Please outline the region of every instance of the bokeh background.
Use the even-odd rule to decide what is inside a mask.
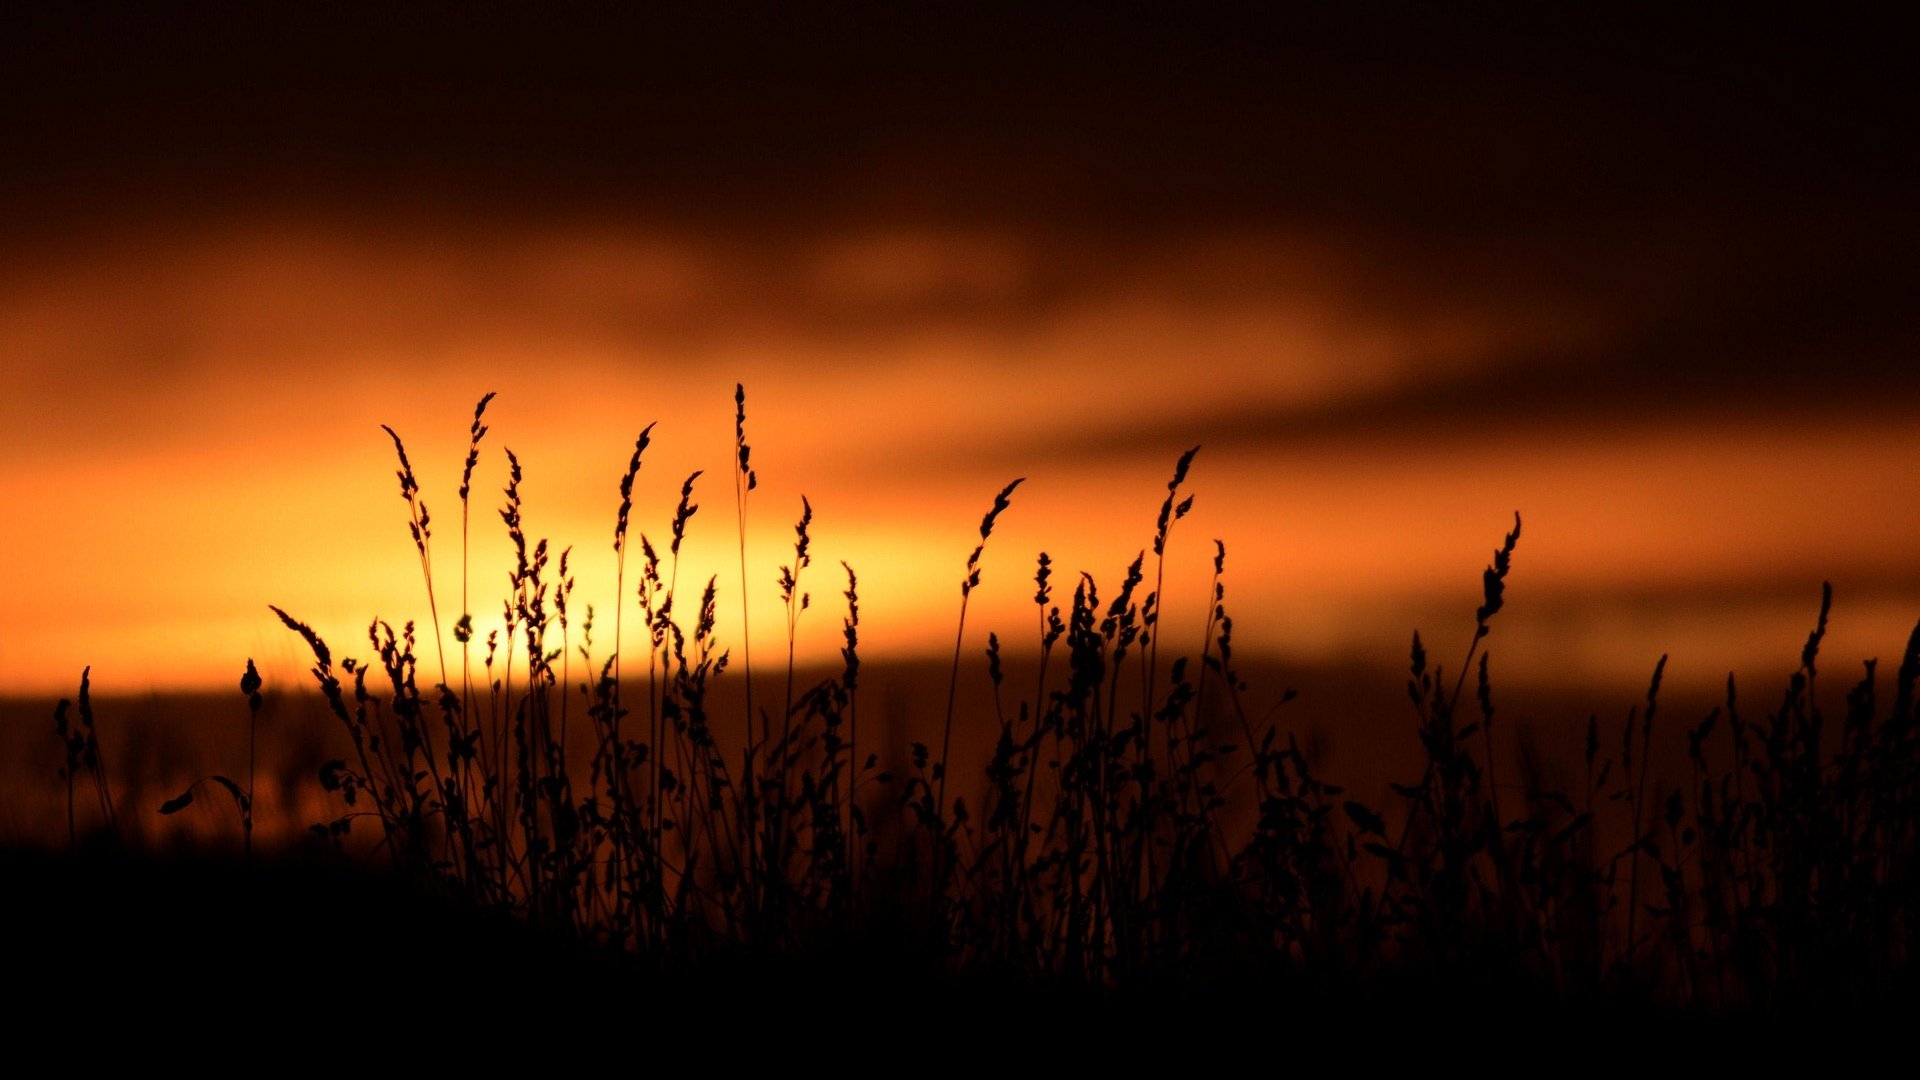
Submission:
[[[458,612],[458,473],[474,401],[498,391],[474,492],[473,609],[482,633],[498,624],[507,546],[496,512],[509,445],[524,462],[527,529],[572,549],[579,593],[609,624],[616,487],[638,429],[658,420],[637,490],[635,528],[661,538],[683,478],[703,468],[682,582],[719,574],[723,639],[738,642],[731,392],[745,382],[758,488],[747,521],[756,653],[777,648],[778,573],[804,494],[816,510],[802,660],[838,648],[840,559],[860,571],[867,655],[905,659],[950,649],[962,565],[993,492],[1026,477],[989,549],[971,628],[1027,641],[1035,554],[1113,586],[1150,534],[1176,456],[1201,445],[1167,567],[1166,640],[1198,649],[1215,537],[1226,545],[1238,647],[1300,670],[1398,666],[1413,628],[1463,651],[1484,566],[1518,509],[1526,523],[1493,656],[1497,677],[1520,685],[1627,687],[1671,652],[1670,680],[1705,688],[1735,668],[1770,677],[1793,667],[1827,579],[1836,585],[1833,656],[1895,656],[1920,612],[1920,379],[1909,25],[1776,22],[1746,11],[1601,19],[1459,11],[1330,15],[1206,6],[840,6],[800,11],[543,9],[537,18],[495,5],[209,5],[155,13],[76,5],[0,13],[0,694],[68,694],[82,667],[120,694],[227,685],[250,655],[275,679],[296,677],[302,649],[266,609],[279,603],[341,644],[361,641],[368,618],[427,616],[382,422],[405,436],[433,512],[442,614]]]

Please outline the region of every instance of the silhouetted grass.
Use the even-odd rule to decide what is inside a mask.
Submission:
[[[79,835],[76,789],[83,769],[92,780],[100,811],[98,827],[110,835],[117,827],[117,818],[107,777],[105,759],[100,747],[91,697],[90,672],[90,667],[82,672],[78,692],[77,723],[69,720],[72,702],[62,698],[55,707],[54,726],[64,752],[64,761],[58,771],[59,778],[64,782],[68,843],[70,849],[78,845]]]
[[[502,519],[516,554],[500,631],[485,641],[483,686],[471,684],[471,611],[455,624],[463,655],[458,689],[439,654],[430,519],[397,432],[400,486],[436,625],[437,682],[421,687],[414,625],[370,624],[371,662],[343,658],[292,613],[272,610],[313,652],[312,676],[352,752],[318,769],[337,815],[312,827],[317,838],[462,909],[509,917],[536,933],[629,957],[635,971],[687,973],[884,956],[887,973],[1108,992],[1240,987],[1362,995],[1407,987],[1472,987],[1514,1001],[1657,1003],[1711,1012],[1876,999],[1906,989],[1920,878],[1920,737],[1915,734],[1920,627],[1906,646],[1887,702],[1871,660],[1833,718],[1815,695],[1830,589],[1795,673],[1775,707],[1750,720],[1729,677],[1724,705],[1685,729],[1684,775],[1655,768],[1663,657],[1644,697],[1618,727],[1591,720],[1581,762],[1550,763],[1501,721],[1487,652],[1522,537],[1519,515],[1482,572],[1482,597],[1457,668],[1443,668],[1414,634],[1407,673],[1410,730],[1423,766],[1374,806],[1324,775],[1285,724],[1247,709],[1225,589],[1228,548],[1215,539],[1211,606],[1195,656],[1162,639],[1163,560],[1194,499],[1183,493],[1198,447],[1179,457],[1150,538],[1104,602],[1095,576],[1082,572],[1063,598],[1048,554],[1036,557],[1032,685],[1007,686],[999,631],[988,636],[991,715],[956,716],[968,611],[984,547],[1020,480],[994,495],[961,578],[959,622],[938,754],[917,742],[900,770],[860,747],[859,579],[847,565],[841,670],[797,686],[793,644],[809,595],[811,505],[802,499],[792,563],[780,571],[788,660],[777,716],[746,678],[740,744],[723,746],[710,704],[731,655],[714,634],[717,580],[681,602],[678,566],[699,472],[681,486],[665,560],[643,532],[635,602],[646,628],[645,724],[623,687],[627,561],[633,486],[653,429],[649,424],[616,488],[617,599],[612,652],[594,655],[592,607],[574,623],[567,550],[550,573],[547,540],[530,538],[520,512],[521,462],[511,453]],[[77,842],[76,781],[88,772],[109,832],[114,810],[83,676],[77,727],[58,709],[71,842]],[[956,721],[995,731],[990,757],[950,799]],[[735,494],[744,586],[749,467],[744,390],[736,390]],[[462,481],[464,609],[466,506],[490,394],[476,408]],[[222,775],[252,837],[252,764],[245,793]],[[261,698],[248,661],[249,762]],[[1518,746],[1519,777],[1496,776],[1504,746]],[[575,707],[587,726],[569,746]]]

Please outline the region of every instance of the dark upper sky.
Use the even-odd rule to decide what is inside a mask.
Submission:
[[[1914,162],[1907,26],[1773,21],[1733,10],[1633,20],[1459,13],[1333,17],[1188,5],[1022,5],[1019,13],[973,5],[828,5],[832,13],[712,11],[617,18],[512,18],[462,5],[251,5],[213,5],[154,16],[71,4],[4,15],[5,183],[32,202],[162,213],[295,198],[399,209],[420,198],[525,214],[613,210],[769,226],[831,222],[838,214],[1031,215],[1101,230],[1248,219],[1339,219],[1360,227],[1499,235],[1548,227],[1600,230],[1647,219],[1763,213],[1819,200],[1841,213],[1904,196]]]

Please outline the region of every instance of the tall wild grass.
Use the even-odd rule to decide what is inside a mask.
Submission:
[[[1920,677],[1920,628],[1888,683],[1868,660],[1835,715],[1817,697],[1830,589],[1790,683],[1764,708],[1744,704],[1730,676],[1723,706],[1688,724],[1660,713],[1661,659],[1642,702],[1618,725],[1589,721],[1582,761],[1553,763],[1500,722],[1487,656],[1522,533],[1518,514],[1481,574],[1483,598],[1449,668],[1415,634],[1406,671],[1410,729],[1425,765],[1372,806],[1323,775],[1276,713],[1253,715],[1235,657],[1225,544],[1214,540],[1210,608],[1197,655],[1180,655],[1161,627],[1165,556],[1190,508],[1191,449],[1175,462],[1149,541],[1116,580],[1058,579],[1048,554],[1036,555],[1028,645],[987,637],[990,715],[958,714],[969,601],[982,579],[981,557],[1020,480],[992,495],[958,579],[955,648],[938,747],[916,742],[897,771],[861,740],[860,580],[849,565],[818,586],[805,500],[779,580],[786,644],[777,680],[715,637],[721,583],[681,581],[680,558],[702,472],[684,479],[666,537],[632,533],[633,490],[653,433],[642,429],[619,483],[611,540],[618,570],[610,641],[575,595],[570,555],[527,533],[515,455],[498,515],[515,552],[500,630],[475,641],[467,567],[472,475],[482,451],[490,393],[475,408],[462,476],[457,670],[442,649],[434,524],[400,435],[388,429],[434,630],[424,650],[413,623],[369,625],[367,661],[340,655],[295,613],[272,610],[312,651],[312,678],[352,749],[317,772],[338,809],[314,834],[456,898],[670,966],[744,955],[790,958],[877,940],[930,973],[982,973],[1100,985],[1280,978],[1304,986],[1361,984],[1407,974],[1484,980],[1568,999],[1621,994],[1713,1009],[1885,992],[1906,980],[1920,883],[1920,757],[1914,688]],[[115,813],[83,676],[76,724],[58,707],[71,835],[83,789],[107,822]],[[796,683],[797,622],[822,587],[840,596],[841,666],[813,684]],[[736,388],[734,489],[743,622],[752,466],[744,390]],[[950,761],[955,725],[984,725],[996,734],[987,761]],[[717,680],[744,678],[744,710],[720,716],[711,703]],[[1678,722],[1687,752],[1678,770],[1656,765],[1654,749]],[[251,767],[246,788],[220,775],[251,831]],[[1033,658],[1031,682],[1008,679],[1005,649]],[[261,686],[248,661],[249,760]]]

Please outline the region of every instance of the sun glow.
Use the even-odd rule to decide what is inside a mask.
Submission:
[[[1492,312],[1436,292],[1375,294],[1368,267],[1305,239],[1203,237],[1114,261],[1008,234],[883,231],[768,252],[646,230],[401,236],[258,224],[72,255],[0,290],[0,342],[15,359],[1,405],[7,552],[24,573],[0,608],[0,683],[10,693],[52,694],[88,664],[124,690],[222,684],[251,655],[275,678],[296,678],[306,659],[265,605],[296,612],[351,655],[373,617],[429,622],[382,422],[404,436],[428,501],[443,634],[460,612],[460,507],[455,495],[472,401],[498,390],[472,496],[469,593],[480,641],[499,628],[509,552],[499,518],[507,447],[521,457],[527,532],[571,551],[576,626],[592,603],[597,654],[611,649],[616,483],[637,430],[658,421],[636,489],[633,532],[662,543],[681,481],[703,469],[679,576],[683,597],[716,579],[721,647],[738,645],[740,579],[731,483],[731,385],[744,380],[761,485],[748,502],[748,586],[756,650],[782,637],[777,581],[803,494],[816,509],[798,656],[829,660],[839,647],[845,560],[860,574],[864,647],[874,655],[917,655],[949,648],[963,562],[990,496],[1014,475],[1028,478],[990,545],[971,626],[1026,640],[1034,558],[1046,550],[1066,583],[1085,569],[1107,595],[1147,543],[1175,456],[1202,445],[1187,491],[1197,499],[1167,554],[1166,626],[1199,642],[1216,537],[1228,544],[1228,597],[1243,647],[1307,662],[1397,663],[1408,631],[1469,614],[1479,569],[1517,508],[1527,516],[1509,619],[1538,629],[1502,652],[1512,677],[1634,681],[1646,659],[1620,640],[1647,625],[1684,625],[1722,663],[1774,656],[1804,631],[1822,575],[1840,575],[1843,644],[1867,655],[1892,651],[1920,595],[1905,558],[1920,537],[1920,502],[1887,497],[1907,430],[1894,413],[1778,424],[1730,414],[1682,426],[1517,414],[1499,426],[1328,424],[1353,402],[1411,402],[1451,379],[1492,375],[1525,350],[1605,348],[1607,315],[1548,298]]]

